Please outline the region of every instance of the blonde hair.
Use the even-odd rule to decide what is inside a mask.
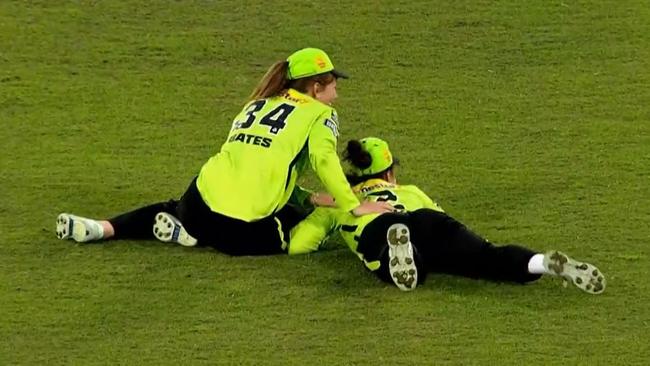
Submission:
[[[249,101],[252,100],[263,99],[278,95],[283,91],[289,88],[292,88],[305,94],[314,83],[318,83],[322,85],[328,85],[337,78],[331,73],[326,73],[302,78],[293,80],[288,80],[288,61],[278,61],[269,68],[249,97]]]
[[[262,99],[277,95],[283,90],[287,88],[288,80],[287,81],[288,65],[289,65],[288,61],[278,61],[269,68],[249,97],[249,100]]]

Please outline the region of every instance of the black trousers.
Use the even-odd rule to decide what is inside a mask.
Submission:
[[[288,242],[290,230],[299,222],[307,216],[308,212],[300,208],[288,204],[272,215],[253,222],[247,222],[213,212],[204,202],[196,186],[196,177],[191,183],[180,200],[172,200],[149,205],[120,215],[108,220],[113,226],[115,231],[115,239],[154,239],[153,228],[156,213],[165,212],[173,215],[181,221],[188,233],[197,239],[199,245],[212,247],[227,254],[234,255],[267,255],[284,253],[283,238]]]
[[[443,273],[481,279],[522,283],[536,280],[542,276],[528,273],[528,262],[536,252],[518,245],[507,245],[497,246],[474,233],[461,223],[444,213],[428,209],[421,209],[410,213],[390,213],[381,215],[370,223],[364,230],[360,239],[358,249],[368,260],[381,260],[381,267],[375,272],[383,281],[392,282],[388,269],[387,230],[392,224],[399,223],[405,224],[409,228],[419,274],[418,279],[424,280],[427,272]]]

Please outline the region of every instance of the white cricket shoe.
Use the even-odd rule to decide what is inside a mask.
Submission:
[[[544,266],[550,273],[564,278],[567,282],[571,282],[577,287],[586,292],[592,294],[599,294],[603,292],[606,286],[606,280],[603,274],[594,265],[574,260],[562,252],[556,251],[551,251],[544,254]]]
[[[390,226],[387,232],[387,240],[389,248],[388,254],[389,260],[389,272],[393,281],[398,288],[404,291],[409,291],[415,289],[417,285],[417,270],[415,262],[413,246],[410,240],[410,233],[408,227],[403,224],[398,223]]]
[[[61,213],[57,218],[56,223],[56,234],[58,238],[63,240],[67,239],[71,239],[77,242],[87,242],[101,239],[103,236],[103,229],[100,223],[95,220],[90,219],[65,213]]]
[[[163,212],[161,212],[156,215],[153,227],[153,233],[157,239],[163,242],[171,242],[179,244],[183,246],[191,247],[197,245],[197,240],[188,233],[184,228],[181,222],[177,218],[170,214]]]

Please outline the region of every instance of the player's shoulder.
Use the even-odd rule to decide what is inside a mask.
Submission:
[[[310,108],[313,108],[314,112],[322,119],[328,119],[334,122],[334,123],[338,124],[338,115],[334,107],[331,106],[316,100],[313,100],[311,104],[310,103]]]
[[[420,190],[416,185],[412,184],[404,184],[400,183],[394,185],[398,188],[396,189],[408,190],[412,190],[416,191]]]
[[[412,192],[426,196],[426,194],[417,186],[413,184],[406,184],[408,185],[399,184],[398,187],[403,190]]]
[[[281,103],[289,103],[305,110],[310,110],[314,113],[328,117],[332,115],[336,115],[335,109],[331,106],[321,102],[307,95],[292,89],[288,89],[281,92],[277,97],[277,101]]]

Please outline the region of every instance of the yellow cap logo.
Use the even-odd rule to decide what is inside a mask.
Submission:
[[[326,63],[324,59],[321,57],[317,57],[315,61],[316,61],[316,63],[320,69],[324,69],[326,67]]]
[[[385,149],[383,152],[384,157],[385,161],[390,162],[392,159],[390,152],[388,149]]]

